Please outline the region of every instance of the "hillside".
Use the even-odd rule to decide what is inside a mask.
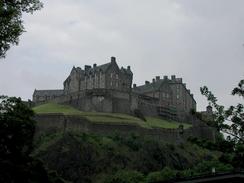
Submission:
[[[172,128],[170,129],[178,128],[180,124],[184,124],[183,125],[185,129],[191,127],[191,125],[186,123],[180,123],[175,121],[171,121],[153,117],[146,117],[146,121],[144,121],[140,119],[130,115],[124,114],[110,113],[90,112],[86,112],[80,111],[70,106],[66,105],[62,105],[54,103],[47,103],[34,107],[33,110],[38,114],[39,114],[61,113],[65,115],[73,115],[85,117],[87,119],[91,122],[96,123],[115,123],[122,124],[120,123],[133,124],[137,124],[145,128],[155,128],[153,127],[162,128]]]
[[[152,139],[134,135],[122,136],[116,135],[108,136],[94,135],[82,133],[69,132],[67,133],[55,133],[40,137],[35,143],[35,150],[33,156],[41,159],[50,170],[55,170],[63,179],[76,183],[129,183],[134,183],[138,182],[145,183],[152,183],[156,180],[164,180],[164,178],[173,178],[177,173],[182,176],[196,175],[210,172],[212,166],[216,167],[216,172],[221,171],[230,170],[231,166],[221,164],[218,160],[220,153],[207,150],[199,147],[193,144],[187,143],[175,145]],[[168,172],[165,177],[161,171]]]

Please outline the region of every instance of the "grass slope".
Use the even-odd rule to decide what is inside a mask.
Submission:
[[[125,114],[111,113],[91,112],[86,112],[80,111],[70,106],[66,105],[62,105],[54,103],[45,103],[47,104],[40,105],[33,108],[34,111],[38,114],[59,113],[61,113],[65,115],[78,115],[86,118],[92,122],[97,123],[116,123],[137,124],[145,128],[151,128],[155,127],[162,128],[170,128],[170,129],[174,128],[178,128],[180,124],[184,124],[184,128],[188,128],[192,126],[190,124],[180,123],[173,121],[168,121],[161,119],[153,117],[146,117],[147,121],[144,121],[140,119],[130,115]]]

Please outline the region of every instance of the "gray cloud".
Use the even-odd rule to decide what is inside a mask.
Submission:
[[[101,64],[108,61],[110,56],[116,56],[120,66],[131,65],[134,73],[134,83],[141,84],[146,80],[150,80],[157,75],[170,75],[175,74],[183,79],[194,94],[199,109],[203,109],[208,102],[200,95],[199,86],[208,85],[224,104],[228,105],[237,102],[238,98],[233,99],[229,94],[231,90],[244,75],[244,49],[242,45],[244,41],[244,13],[242,9],[244,2],[240,0],[231,1],[227,0],[155,0],[151,1],[143,0],[79,0],[54,0],[50,1],[44,0],[45,6],[40,12],[36,12],[33,16],[28,15],[24,17],[27,32],[21,36],[20,45],[11,49],[6,58],[0,62],[0,93],[19,96],[25,99],[30,98],[34,89],[62,88],[62,83],[69,73],[73,65],[80,66],[96,63]]]

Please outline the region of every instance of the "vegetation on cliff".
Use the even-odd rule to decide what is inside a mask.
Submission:
[[[165,180],[180,177],[191,176],[211,172],[212,167],[215,167],[216,172],[223,171],[228,171],[233,169],[232,165],[221,163],[218,159],[222,154],[216,151],[210,151],[193,144],[189,143],[175,145],[164,142],[138,136],[131,134],[126,137],[118,135],[108,136],[103,136],[80,133],[68,132],[64,134],[62,133],[51,134],[38,138],[35,143],[36,147],[33,156],[40,158],[46,165],[50,169],[57,171],[60,176],[69,181],[78,182],[110,183],[114,182],[118,183],[151,182],[158,180]]]

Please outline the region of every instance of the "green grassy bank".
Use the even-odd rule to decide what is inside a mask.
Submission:
[[[111,113],[91,112],[86,112],[80,111],[68,105],[62,105],[54,103],[47,103],[34,107],[33,110],[38,114],[39,114],[61,113],[65,115],[74,115],[81,116],[86,118],[90,121],[96,123],[114,123],[137,124],[145,128],[162,128],[173,129],[178,128],[180,124],[183,124],[185,129],[186,129],[192,126],[191,125],[186,123],[180,123],[175,121],[171,121],[153,117],[146,117],[146,121],[144,121],[136,117],[130,115],[117,113]]]

